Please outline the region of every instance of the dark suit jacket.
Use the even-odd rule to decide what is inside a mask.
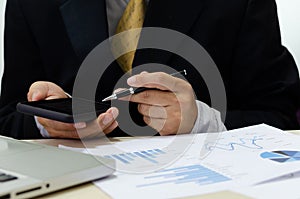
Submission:
[[[281,44],[280,32],[278,22],[275,0],[190,0],[186,1],[172,0],[151,0],[148,6],[144,27],[163,27],[179,31],[189,36],[198,42],[206,49],[217,65],[221,73],[226,87],[228,108],[225,126],[229,129],[262,123],[266,123],[284,129],[294,129],[298,127],[295,116],[299,84],[297,68],[291,54]],[[26,100],[26,95],[31,84],[37,80],[51,81],[59,85],[67,92],[72,93],[73,82],[79,67],[87,54],[98,44],[108,37],[105,0],[8,0],[6,13],[5,36],[5,69],[2,84],[0,119],[0,131],[2,135],[23,138],[36,138],[41,137],[32,117],[17,113],[15,107],[17,102]],[[168,52],[148,49],[137,53],[134,65],[145,63],[163,63],[180,70],[182,65],[191,72],[187,78],[194,88],[199,99],[210,104],[210,100],[206,87],[200,77],[195,74],[193,68],[183,59]],[[123,73],[116,64],[112,64],[100,81],[109,83],[98,93],[98,97],[104,97],[112,93],[113,85]]]

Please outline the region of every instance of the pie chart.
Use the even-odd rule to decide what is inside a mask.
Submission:
[[[260,155],[262,158],[271,160],[277,162],[282,163],[291,162],[300,161],[300,151],[274,151],[270,152],[264,152]]]

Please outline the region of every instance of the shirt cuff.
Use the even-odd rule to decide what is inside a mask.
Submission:
[[[226,131],[226,128],[224,124],[221,119],[221,115],[220,112],[210,107],[206,104],[200,101],[196,100],[196,102],[198,110],[198,115],[194,126],[191,132],[193,134],[199,133],[218,132]]]
[[[37,128],[40,130],[40,134],[45,138],[50,138],[50,136],[48,132],[44,127],[44,126],[39,123],[36,116],[34,116],[34,117],[36,124]]]

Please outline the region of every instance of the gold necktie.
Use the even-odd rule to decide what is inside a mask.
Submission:
[[[116,34],[136,28],[142,28],[145,16],[146,8],[145,0],[130,0],[117,26],[116,33]],[[134,31],[127,34],[126,33],[123,37],[119,38],[121,40],[115,44],[114,45],[114,40],[112,44],[113,51],[118,50],[116,51],[125,50],[130,46],[135,49],[137,48],[138,41],[140,36],[140,31]],[[119,57],[117,60],[118,63],[124,72],[130,72],[132,68],[132,65],[135,53],[135,50],[127,53]]]

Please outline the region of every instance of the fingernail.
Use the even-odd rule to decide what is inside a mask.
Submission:
[[[118,118],[116,117],[120,114],[119,113],[118,109],[114,109],[116,108],[112,109],[112,112],[113,118]]]
[[[130,77],[127,81],[128,84],[131,85],[136,83],[136,77],[134,76],[132,77]]]
[[[115,90],[114,89],[113,93],[117,93],[121,91],[125,90],[125,88],[119,88]]]
[[[32,95],[32,98],[30,98],[34,101],[37,100],[38,92],[34,92]]]
[[[76,129],[82,129],[86,127],[86,123],[84,122],[78,122],[80,123],[75,123],[74,126]]]
[[[108,125],[112,120],[112,118],[106,115],[103,120],[102,122],[104,125]]]

